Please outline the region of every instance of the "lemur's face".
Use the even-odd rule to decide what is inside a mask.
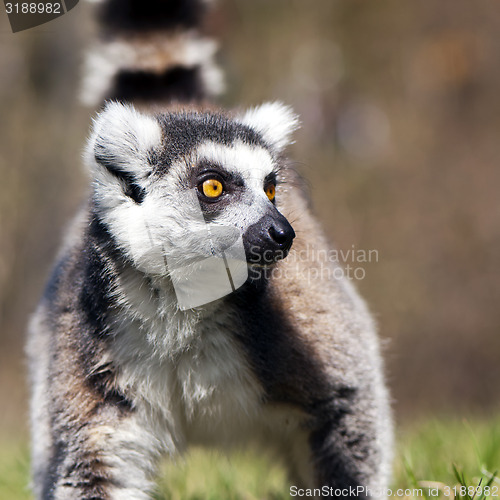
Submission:
[[[112,103],[96,120],[95,131],[88,148],[88,161],[92,166],[95,188],[95,204],[97,212],[120,247],[139,269],[152,274],[163,274],[166,267],[179,267],[229,248],[238,239],[243,242],[244,257],[250,265],[269,265],[287,255],[295,235],[292,226],[276,207],[283,175],[280,154],[290,134],[297,127],[297,119],[286,107],[276,104],[264,105],[235,120],[212,114],[171,114],[152,117],[143,115],[128,107]]]
[[[276,162],[268,150],[259,144],[249,144],[237,139],[230,146],[210,141],[205,141],[195,148],[189,156],[182,159],[178,168],[173,170],[179,189],[187,187],[195,192],[205,221],[217,227],[237,228],[242,236],[248,262],[266,265],[286,256],[291,246],[295,234],[290,224],[276,207],[276,196],[279,172]]]

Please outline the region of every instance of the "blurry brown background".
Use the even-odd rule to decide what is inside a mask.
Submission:
[[[302,116],[303,126],[291,151],[298,167],[308,179],[314,207],[332,241],[341,249],[378,249],[379,261],[366,265],[366,278],[356,283],[377,317],[385,345],[388,373],[399,421],[433,413],[487,413],[498,409],[500,392],[500,202],[500,5],[495,0],[427,0],[419,2],[334,0],[229,0],[221,1],[208,26],[218,34],[222,47],[220,59],[227,72],[228,91],[222,100],[223,105],[249,105],[276,98],[291,104]],[[13,35],[4,13],[0,14],[0,427],[3,432],[25,431],[26,419],[25,367],[22,351],[26,324],[39,296],[65,226],[85,194],[87,181],[79,160],[92,113],[76,104],[79,69],[86,40],[92,36],[87,5],[82,5],[48,25]]]

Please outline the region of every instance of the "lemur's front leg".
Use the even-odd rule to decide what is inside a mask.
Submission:
[[[388,485],[392,455],[391,450],[391,421],[385,399],[376,400],[373,394],[367,394],[367,389],[343,388],[330,400],[318,403],[308,413],[313,416],[305,425],[308,429],[305,441],[305,449],[295,448],[290,469],[295,471],[298,483],[306,487],[322,488],[323,497],[366,498],[384,494],[384,490]],[[304,455],[308,455],[309,460],[304,460]]]
[[[332,413],[331,418],[319,417],[316,426],[310,435],[309,441],[315,473],[315,483],[321,486],[330,486],[331,497],[362,498],[381,494],[383,488],[387,487],[388,475],[390,467],[390,458],[388,437],[389,433],[385,433],[380,424],[376,409],[367,404],[367,400],[352,394],[353,400],[348,412]]]
[[[168,446],[166,429],[161,432],[161,441],[154,436],[158,434],[153,423],[161,420],[152,418],[153,411],[146,411],[142,403],[121,392],[116,384],[111,370],[85,371],[82,359],[67,343],[60,341],[58,348],[49,357],[47,349],[32,365],[32,378],[34,382],[32,432],[35,445],[32,459],[34,488],[36,500],[137,500],[148,499],[152,486],[149,478],[154,474],[157,457]],[[31,341],[30,346],[31,355],[40,342]],[[39,327],[37,340],[46,338]],[[86,352],[86,359],[90,359],[92,353]]]
[[[42,499],[73,500],[126,500],[136,500],[149,499],[152,488],[150,478],[154,472],[158,449],[157,442],[152,435],[145,430],[139,417],[135,414],[119,415],[115,408],[106,405],[96,409],[96,415],[83,424],[69,421],[57,431],[53,439],[53,443],[42,495]]]
[[[122,500],[136,500],[149,499],[152,485],[149,479],[154,471],[157,454],[157,448],[155,440],[143,427],[137,414],[119,415],[116,409],[108,405],[97,408],[95,418],[91,418],[83,424],[64,418],[66,425],[56,426],[48,465],[43,486],[42,499],[73,500]]]

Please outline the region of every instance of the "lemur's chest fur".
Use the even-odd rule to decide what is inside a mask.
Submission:
[[[235,336],[235,332],[242,329],[241,319],[231,307],[224,306],[220,301],[204,307],[202,311],[179,311],[176,307],[175,296],[172,289],[159,283],[155,284],[130,270],[119,282],[127,281],[126,288],[119,286],[115,296],[120,308],[115,321],[114,334],[109,345],[109,355],[116,367],[118,376],[117,381],[123,393],[130,393],[135,400],[135,404],[149,406],[159,419],[164,418],[171,426],[174,420],[180,436],[189,442],[214,443],[231,440],[235,422],[250,425],[262,410],[263,390]],[[134,280],[136,286],[130,286]]]

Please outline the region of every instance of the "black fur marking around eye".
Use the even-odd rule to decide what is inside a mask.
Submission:
[[[199,25],[206,9],[203,1],[197,0],[171,0],[167,1],[149,0],[108,0],[99,8],[98,15],[100,23],[107,32],[113,33],[134,32],[138,33],[178,28],[193,28]]]
[[[113,94],[106,97],[110,99],[124,101],[131,101],[135,100],[148,102],[169,101],[176,101],[187,102],[200,99],[205,95],[205,88],[200,73],[199,67],[187,68],[179,66],[168,69],[161,73],[155,73],[144,71],[135,71],[123,70],[117,74],[113,86]]]
[[[264,186],[275,185],[277,184],[277,177],[276,172],[272,172],[266,176],[264,180]]]
[[[212,177],[219,178],[229,187],[236,187],[240,188],[244,186],[244,181],[242,176],[235,172],[229,172],[220,165],[205,161],[201,161],[193,171],[191,179],[192,187]]]

